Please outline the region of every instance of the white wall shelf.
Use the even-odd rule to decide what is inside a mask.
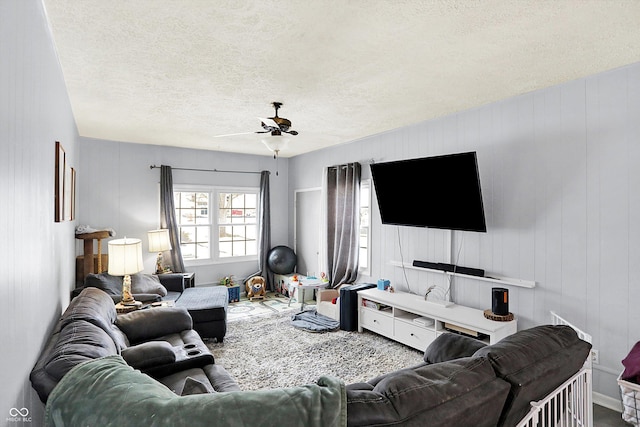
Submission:
[[[462,277],[480,281],[489,282],[504,285],[509,285],[527,288],[533,288],[537,285],[535,281],[531,281],[519,279],[500,276],[492,274],[488,276],[477,276],[459,273],[450,272],[434,269],[424,268],[402,263],[398,261],[390,261],[390,264],[394,266],[418,271],[436,273]]]

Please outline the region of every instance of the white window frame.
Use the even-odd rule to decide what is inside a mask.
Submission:
[[[208,193],[209,197],[209,218],[208,225],[210,228],[210,257],[198,259],[184,259],[185,266],[192,266],[257,261],[258,255],[254,255],[223,257],[219,256],[219,227],[220,225],[218,215],[219,209],[218,202],[220,193],[234,193],[255,194],[257,200],[259,195],[259,187],[238,187],[195,185],[180,184],[182,185],[174,185],[173,193],[180,192],[193,192]],[[259,210],[259,206],[256,206],[256,236],[259,230],[257,222],[260,214]]]
[[[366,179],[361,181],[360,186],[360,191],[362,195],[362,188],[367,188],[369,197],[368,198],[367,205],[369,222],[367,226],[363,226],[361,223],[358,233],[360,236],[360,230],[366,227],[367,231],[367,247],[366,249],[367,267],[362,267],[359,262],[359,273],[363,275],[369,276],[371,271],[371,233],[372,229],[371,224],[371,198],[373,187],[372,189],[371,179]],[[358,240],[358,253],[359,255],[361,250],[360,241],[360,237]],[[360,205],[360,200],[359,203],[358,213],[360,216],[362,207]]]

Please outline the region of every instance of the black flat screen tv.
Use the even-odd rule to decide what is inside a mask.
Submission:
[[[476,152],[461,153],[371,164],[371,173],[382,221],[385,224],[469,231],[486,232],[486,226],[477,161]]]

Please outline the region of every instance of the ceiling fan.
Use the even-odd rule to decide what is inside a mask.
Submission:
[[[275,112],[274,117],[266,118],[258,118],[261,123],[262,131],[248,132],[223,135],[219,135],[215,137],[226,137],[238,135],[254,134],[270,134],[270,136],[266,136],[261,139],[262,143],[271,151],[274,153],[274,159],[276,159],[276,166],[279,153],[288,143],[289,139],[281,134],[288,134],[293,136],[298,135],[297,131],[291,129],[291,121],[283,117],[278,117],[278,110],[283,105],[282,102],[272,102]],[[276,175],[278,175],[277,165],[276,167]]]
[[[279,136],[283,133],[294,135],[298,135],[297,131],[291,129],[291,121],[283,117],[278,117],[278,110],[282,107],[283,103],[281,102],[272,102],[275,112],[274,117],[266,118],[257,117],[261,122],[261,126],[264,130],[260,131],[218,135],[215,137],[226,137],[240,135],[253,134],[251,133],[262,134],[269,133],[273,136]]]

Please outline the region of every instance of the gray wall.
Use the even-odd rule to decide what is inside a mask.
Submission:
[[[501,275],[537,281],[536,289],[511,288],[511,308],[523,328],[548,321],[548,310],[555,310],[594,336],[594,346],[600,350],[600,363],[594,371],[594,390],[613,399],[619,398],[615,377],[621,370],[620,361],[638,339],[640,289],[637,285],[640,267],[639,185],[640,131],[640,63],[631,66],[314,153],[280,162],[280,177],[272,176],[272,203],[275,209],[273,244],[293,244],[293,191],[319,187],[322,167],[349,161],[384,161],[470,150],[477,150],[489,227],[487,234],[454,233],[455,247],[460,249],[460,265],[482,268]],[[80,143],[42,5],[38,0],[4,0],[0,2],[0,101],[1,180],[8,195],[0,215],[2,273],[0,313],[3,348],[0,400],[0,420],[4,420],[11,408],[28,408],[33,425],[42,425],[42,407],[27,378],[56,318],[67,305],[74,280],[74,258],[82,249],[74,237],[74,222],[53,222],[54,140],[62,141],[70,162],[78,168],[78,223],[115,228],[118,234],[141,237],[158,224],[157,170],[149,170],[148,165],[165,163],[173,166],[252,170],[271,169],[275,166],[271,156],[244,156],[82,139]],[[400,259],[399,243],[404,259],[446,260],[446,231],[382,226],[374,201],[372,275],[361,280],[388,277],[401,288],[404,274],[388,262]],[[455,301],[482,309],[489,306],[490,285],[469,280],[454,281]],[[441,278],[430,273],[406,272],[413,289],[420,292]],[[224,270],[205,268],[197,272],[201,283],[216,280]],[[175,183],[194,183],[202,177],[175,175]],[[253,265],[234,265],[224,271],[251,272]],[[149,272],[153,267],[153,253],[144,260]]]
[[[129,237],[142,239],[145,273],[154,273],[157,253],[148,253],[147,231],[159,228],[159,185],[160,169],[150,169],[150,165],[168,165],[174,168],[254,171],[271,170],[270,180],[272,213],[272,245],[287,244],[288,203],[287,181],[288,177],[287,159],[278,159],[279,175],[274,174],[276,163],[265,147],[266,156],[256,156],[200,150],[185,149],[80,138],[80,171],[79,190],[83,196],[79,206],[78,223],[97,228],[113,228],[116,232],[115,238]],[[260,174],[218,173],[173,169],[173,185],[188,184],[225,186],[260,187]],[[196,285],[217,284],[222,277],[232,275],[239,279],[257,271],[257,262],[226,262],[186,267],[186,271],[195,272]],[[82,243],[77,241],[77,254],[83,254]],[[108,252],[107,240],[102,243],[103,254]]]
[[[547,322],[552,309],[594,336],[594,347],[600,351],[600,363],[594,369],[594,390],[613,399],[620,399],[616,377],[622,369],[621,360],[640,337],[640,288],[638,282],[640,275],[640,149],[640,63],[627,67],[488,105],[292,159],[289,166],[290,191],[320,186],[321,169],[326,166],[354,161],[362,161],[365,178],[371,177],[368,166],[372,159],[378,162],[466,151],[477,150],[488,228],[488,233],[454,232],[454,254],[460,249],[459,265],[481,268],[503,276],[537,281],[537,288],[527,289],[510,286],[510,310],[518,317],[520,329]],[[447,231],[381,225],[377,204],[374,199],[372,221],[372,277],[361,277],[362,281],[389,278],[398,288],[405,289],[403,271],[388,262],[401,260],[400,245],[405,263],[413,260],[448,261]],[[456,278],[453,285],[454,301],[481,309],[490,308],[491,283]],[[406,270],[412,291],[423,293],[430,284],[442,284],[441,275]],[[408,183],[416,186],[416,208],[438,209],[438,201],[419,191],[419,183]],[[453,170],[451,175],[442,179],[456,179]]]
[[[41,2],[36,0],[1,0],[0,5],[0,148],[0,176],[4,194],[0,218],[0,258],[2,262],[0,278],[0,340],[2,344],[0,376],[0,424],[17,424],[9,421],[11,408],[27,408],[33,426],[42,425],[43,406],[31,386],[28,377],[55,320],[68,303],[74,279],[74,224],[70,222],[54,223],[54,149],[56,140],[61,142],[71,166],[77,166],[77,133],[61,71]]]

